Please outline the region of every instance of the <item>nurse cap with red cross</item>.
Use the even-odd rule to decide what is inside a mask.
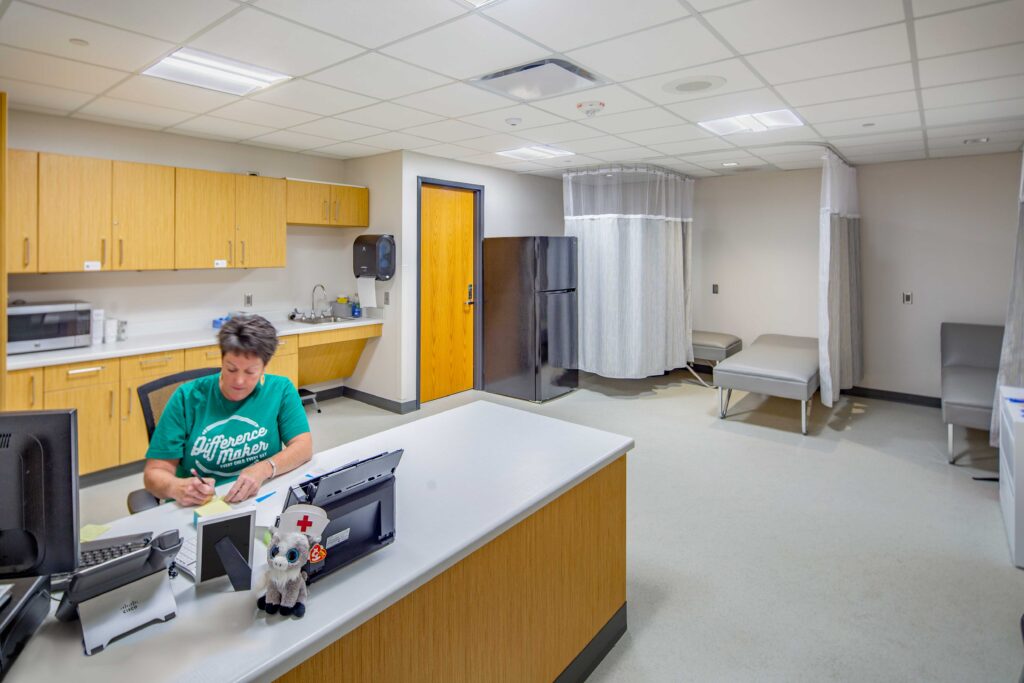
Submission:
[[[296,532],[304,534],[317,543],[328,523],[328,516],[322,508],[306,504],[297,504],[289,507],[282,513],[279,522],[278,530],[283,533]]]

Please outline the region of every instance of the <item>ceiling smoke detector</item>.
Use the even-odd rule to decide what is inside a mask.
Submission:
[[[593,118],[598,113],[602,111],[605,107],[605,103],[602,101],[587,101],[577,103],[576,108],[588,118]]]
[[[510,126],[514,127],[519,125],[523,122],[521,117],[510,117],[505,119],[505,123]]]
[[[476,85],[501,95],[524,100],[530,100],[564,94],[591,87],[600,83],[596,76],[582,68],[562,59],[545,59],[480,77],[474,81]]]
[[[674,94],[689,94],[713,90],[721,87],[726,83],[726,79],[718,76],[710,75],[701,75],[699,76],[691,76],[674,80],[662,86],[664,91]]]

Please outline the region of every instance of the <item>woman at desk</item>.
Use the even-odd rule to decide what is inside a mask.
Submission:
[[[166,405],[151,439],[144,471],[144,484],[149,492],[161,499],[173,499],[183,505],[202,505],[214,495],[214,486],[235,480],[224,499],[228,502],[237,502],[253,497],[265,481],[299,466],[312,458],[312,440],[306,416],[298,392],[287,378],[263,373],[276,349],[278,341],[275,328],[260,315],[231,318],[221,327],[218,338],[222,359],[221,372],[195,379],[178,387]]]

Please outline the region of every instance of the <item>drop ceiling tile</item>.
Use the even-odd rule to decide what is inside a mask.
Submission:
[[[233,95],[143,75],[134,76],[111,90],[108,95],[115,98],[197,113],[203,113],[241,99]]]
[[[735,115],[756,113],[784,109],[786,104],[768,89],[762,89],[724,95],[668,105],[666,108],[692,122],[708,121]]]
[[[904,20],[903,4],[889,0],[860,0],[853,2],[846,0],[752,0],[747,2],[706,13],[704,17],[730,44],[743,54],[767,50],[883,25]]]
[[[878,153],[865,155],[851,156],[848,157],[851,163],[862,165],[903,161],[909,161],[918,160],[926,158],[923,152],[919,152],[909,151],[910,152],[890,153]]]
[[[990,102],[965,105],[936,109],[925,109],[925,116],[926,126],[933,127],[987,120],[992,119],[1015,118],[1024,116],[1024,98],[1019,98]]]
[[[412,2],[383,2],[379,0],[303,0],[257,0],[256,6],[319,30],[327,32],[357,44],[374,48],[425,29],[467,12],[469,7],[461,7],[447,0],[416,0]]]
[[[560,148],[579,154],[586,154],[590,153],[624,148],[634,146],[639,143],[632,143],[619,137],[611,136],[599,136],[601,137],[590,138],[559,143]]]
[[[633,132],[623,133],[620,137],[640,145],[648,145],[659,143],[678,142],[687,140],[711,138],[712,134],[693,124],[684,124]]]
[[[396,130],[440,120],[442,118],[435,115],[401,106],[388,102],[382,102],[368,107],[338,114],[338,118],[392,130]]]
[[[114,28],[46,9],[14,1],[0,19],[0,43],[42,52],[125,71],[133,71],[147,66],[173,49],[173,44]],[[74,45],[68,41],[73,38],[86,40],[89,44],[85,46]]]
[[[614,150],[610,150],[601,152],[593,152],[589,156],[606,162],[615,161],[621,162],[641,160],[661,156],[661,152],[649,148],[637,146]]]
[[[659,157],[645,160],[645,163],[676,171],[681,172],[687,175],[704,175],[708,173],[707,169],[697,165],[688,163],[673,157]]]
[[[412,150],[424,147],[435,145],[436,141],[405,133],[397,132],[386,133],[362,139],[359,143],[386,149],[405,149]]]
[[[554,143],[594,137],[598,131],[592,128],[573,122],[545,126],[517,132],[519,136],[541,143]]]
[[[931,127],[927,130],[928,136],[968,138],[984,136],[988,134],[1024,129],[1024,120],[1011,120],[983,123],[973,123],[939,127]]]
[[[851,99],[911,90],[915,88],[911,63],[904,63],[859,71],[847,74],[817,78],[780,85],[775,87],[786,101],[797,107],[846,99]]]
[[[690,0],[689,4],[696,10],[699,12],[706,12],[721,7],[745,1],[746,0]]]
[[[929,59],[918,61],[921,87],[926,88],[936,86],[1024,73],[1024,43]]]
[[[536,163],[546,167],[563,169],[570,168],[581,168],[587,166],[599,164],[604,161],[593,156],[573,155],[572,156],[560,157],[550,159],[538,160]]]
[[[571,52],[567,55],[585,67],[617,81],[629,80],[663,72],[677,70],[724,59],[733,56],[727,48],[695,19],[690,18],[607,41]]]
[[[914,91],[890,94],[823,104],[805,106],[797,108],[797,113],[806,121],[812,124],[822,123],[832,121],[914,111],[918,109],[917,97]]]
[[[870,145],[856,145],[850,146],[838,144],[837,147],[844,155],[861,156],[876,154],[899,153],[913,152],[917,154],[923,155],[924,151],[924,144],[922,140],[915,142],[890,143]]]
[[[329,146],[335,144],[337,140],[288,130],[280,130],[246,140],[246,144],[300,151]]]
[[[0,45],[0,77],[8,78],[50,86],[97,94],[106,90],[129,75],[129,73],[87,64],[43,54]]]
[[[516,106],[504,108],[482,113],[460,117],[464,121],[496,131],[502,132],[526,129],[563,122],[562,118],[530,105],[516,105]],[[509,125],[506,120],[510,118],[517,118],[522,120],[515,126]]]
[[[766,147],[751,147],[747,150],[753,154],[772,163],[781,162],[814,162],[820,166],[822,157],[826,150],[821,146],[778,145]]]
[[[720,173],[697,166],[693,166],[693,170],[685,171],[686,174],[695,178],[703,178],[720,176]]]
[[[463,159],[467,157],[479,155],[479,150],[459,145],[451,144],[440,144],[418,149],[417,152],[434,156],[453,159]]]
[[[918,20],[914,21],[918,55],[919,59],[1012,43],[1021,42],[1024,23],[1024,0],[1010,0]]]
[[[722,167],[722,162],[738,162],[742,165],[765,165],[765,161],[741,150],[713,152],[701,154],[690,154],[682,155],[683,159],[688,162],[708,169],[721,172],[728,167]]]
[[[381,49],[383,53],[418,64],[434,71],[459,79],[482,75],[546,57],[550,54],[547,50],[474,13],[405,39]]]
[[[391,150],[365,145],[360,143],[344,142],[320,148],[308,153],[323,156],[327,156],[341,158],[353,158],[371,156],[385,153]]]
[[[498,134],[464,141],[461,145],[483,152],[493,153],[494,152],[515,149],[536,144],[535,142],[527,139],[504,134]]]
[[[922,97],[925,108],[929,109],[1013,98],[1024,97],[1024,75],[1020,75],[988,80],[922,89]]]
[[[685,17],[689,13],[675,0],[633,0],[627,3],[616,0],[561,0],[554,2],[547,0],[509,0],[485,9],[483,13],[494,18],[525,35],[560,52]]]
[[[448,83],[449,79],[414,66],[409,65],[387,56],[374,53],[369,53],[311,75],[308,79],[380,99],[389,99],[435,87]]]
[[[851,136],[861,134],[872,134],[893,131],[915,129],[922,127],[919,112],[909,112],[882,116],[878,116],[819,124],[815,126],[819,133],[830,139],[835,136]]]
[[[504,167],[517,162],[507,157],[500,156],[494,153],[487,153],[461,159],[463,162],[494,167]]]
[[[220,18],[239,8],[238,4],[225,0],[176,0],[172,3],[161,0],[132,0],[128,3],[121,0],[32,0],[36,4],[115,26],[177,43],[182,42]]]
[[[959,147],[942,147],[934,149],[930,149],[930,157],[943,157],[966,156],[983,155],[1001,153],[1015,152],[1019,151],[1020,143],[999,143],[997,144],[975,145],[962,145]]]
[[[325,118],[292,127],[292,130],[307,134],[328,138],[333,142],[353,140],[387,132],[383,129],[334,118]]]
[[[913,17],[921,17],[987,3],[992,0],[912,0]]]
[[[771,161],[772,165],[782,170],[820,169],[822,166],[822,161],[819,159],[795,159],[793,160],[775,160]]]
[[[716,150],[728,149],[733,147],[729,142],[723,141],[721,138],[714,137],[706,139],[682,141],[651,144],[650,147],[666,155],[671,155],[688,154]]]
[[[600,114],[586,121],[586,125],[608,133],[615,134],[678,125],[682,122],[678,117],[658,107],[651,108],[610,115]]]
[[[266,91],[253,95],[252,99],[326,116],[333,115],[376,103],[374,99],[303,79],[296,79],[284,83]]]
[[[929,149],[935,149],[951,147],[971,147],[983,153],[987,148],[1008,144],[1013,144],[1019,146],[1024,142],[1024,120],[1016,122],[1018,129],[1009,131],[997,132],[992,132],[982,135],[965,136],[961,135],[944,136],[940,131],[944,129],[935,129],[928,133]],[[967,144],[963,140],[982,136],[988,138],[988,142]]]
[[[493,134],[491,130],[456,120],[446,120],[407,129],[403,132],[424,137],[443,142],[455,142],[472,138],[484,137]]]
[[[0,90],[8,93],[10,106],[15,109],[29,108],[46,110],[57,113],[67,113],[76,109],[92,99],[95,95],[53,87],[0,78]]]
[[[820,138],[809,126],[799,126],[758,132],[733,134],[726,137],[728,141],[738,146],[755,145],[761,145],[792,141],[813,140]]]
[[[220,55],[294,76],[300,76],[333,64],[362,52],[361,48],[341,40],[295,24],[250,7],[222,22],[191,42],[190,46]]]
[[[860,135],[849,137],[834,137],[830,139],[831,144],[848,148],[853,146],[883,144],[894,144],[908,142],[923,142],[923,138],[924,132],[920,129],[890,133]]]
[[[586,120],[586,115],[578,108],[576,104],[596,101],[604,103],[605,107],[597,116],[603,116],[650,107],[651,103],[617,85],[612,85],[574,92],[570,94],[533,102],[534,106],[570,120],[581,121]]]
[[[659,105],[754,89],[763,87],[763,82],[747,67],[739,59],[730,59],[694,68],[670,72],[656,76],[627,82],[622,84]],[[682,81],[699,81],[710,77],[726,79],[722,85],[699,91],[679,91],[673,85]]]
[[[223,119],[212,116],[200,116],[178,125],[168,131],[215,137],[219,139],[236,140],[246,139],[272,132],[273,128]]]
[[[132,125],[140,125],[153,128],[162,128],[181,123],[194,115],[188,112],[107,97],[100,97],[80,109],[75,113],[75,117],[105,120]]]
[[[426,111],[446,117],[459,117],[478,113],[483,111],[509,107],[513,100],[461,83],[453,83],[441,87],[407,96],[396,100],[398,104]]]
[[[546,167],[536,163],[525,161],[518,161],[502,167],[502,170],[506,170],[511,172],[524,173],[536,170],[546,170]]]
[[[909,45],[905,25],[894,25],[779,49],[750,56],[748,59],[753,67],[772,84],[779,84],[910,61]]]
[[[218,109],[214,113],[217,117],[230,119],[273,128],[285,128],[294,126],[317,119],[316,115],[308,113],[251,100],[243,100]]]

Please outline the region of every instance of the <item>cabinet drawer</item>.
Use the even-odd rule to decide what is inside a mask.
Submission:
[[[292,355],[297,354],[299,345],[299,334],[292,335],[278,338],[278,346],[274,357],[281,356]]]
[[[180,372],[184,369],[184,353],[181,349],[163,352],[126,357],[120,359],[121,382],[130,381],[143,378],[154,379],[174,374]]]
[[[344,328],[319,332],[305,333],[301,334],[299,340],[299,347],[303,348],[381,336],[382,324],[374,324],[355,327]]]
[[[44,381],[47,392],[111,382],[119,383],[119,359],[115,358],[96,361],[46,367],[44,371]]]
[[[208,346],[197,347],[184,350],[184,369],[189,370],[195,369],[221,366],[221,355],[219,345],[210,345]]]

